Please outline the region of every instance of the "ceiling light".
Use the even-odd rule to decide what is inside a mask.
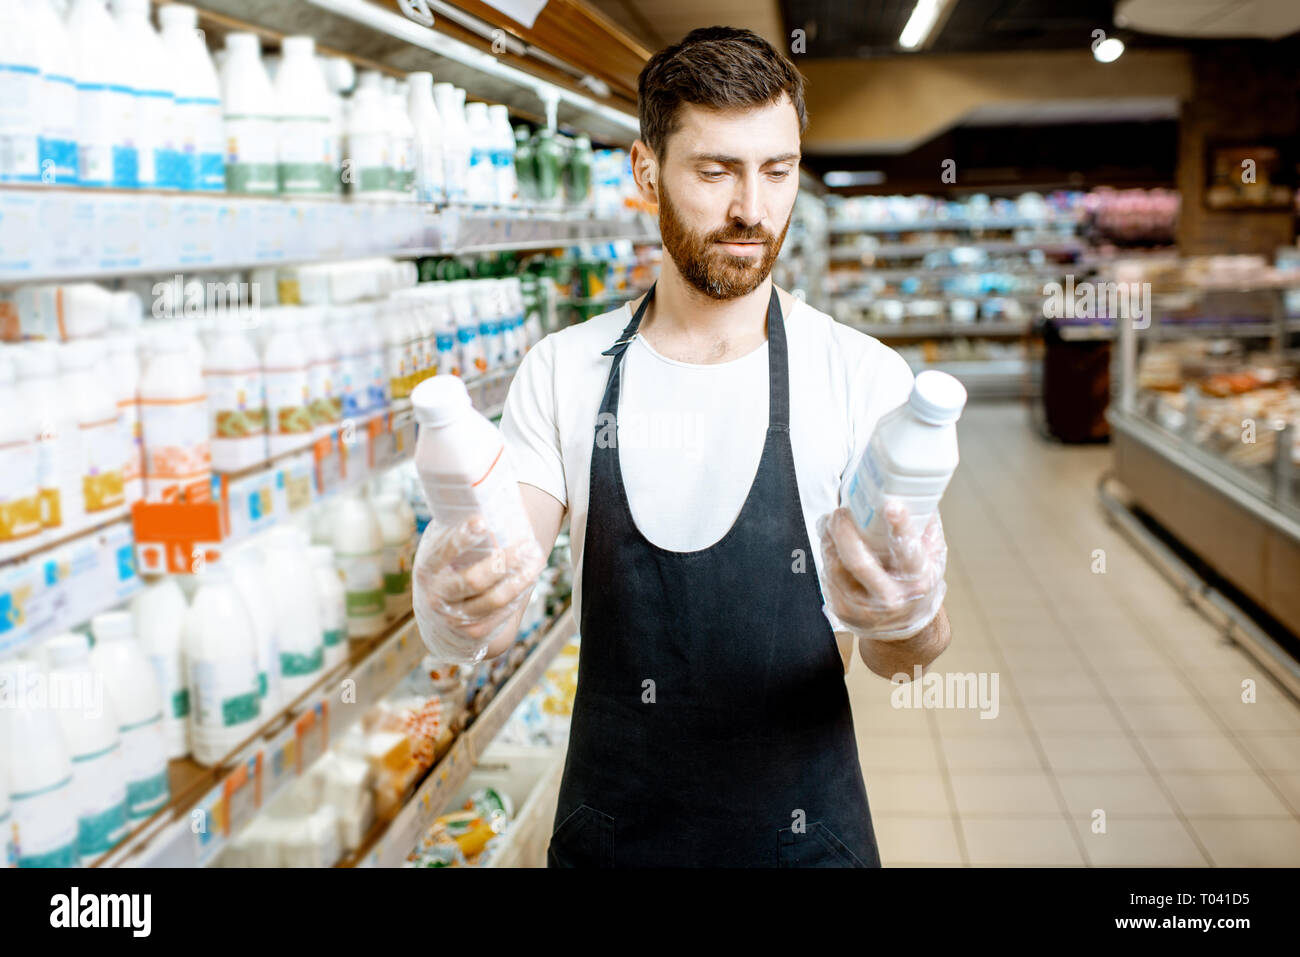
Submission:
[[[886,179],[885,173],[881,171],[830,171],[823,175],[823,182],[828,187],[843,187],[867,185],[879,185],[884,183]]]
[[[1093,50],[1095,59],[1103,63],[1113,62],[1121,56],[1125,49],[1124,43],[1117,38],[1112,37],[1101,41]]]
[[[899,38],[899,44],[903,49],[913,50],[921,48],[929,39],[938,18],[948,0],[918,0]]]

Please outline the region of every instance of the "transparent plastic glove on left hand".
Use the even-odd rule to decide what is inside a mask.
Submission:
[[[516,613],[526,602],[547,558],[532,534],[506,547],[493,547],[485,524],[476,516],[450,528],[437,528],[430,524],[421,538],[413,567],[413,608],[421,638],[436,660],[454,664],[471,665],[482,659],[503,628],[511,627]]]
[[[921,535],[910,530],[907,509],[898,502],[889,502],[884,511],[891,531],[884,549],[872,549],[863,538],[848,509],[840,508],[818,520],[828,603],[832,611],[855,635],[881,640],[902,640],[912,637],[930,624],[938,613],[946,593],[945,579],[947,550],[939,513],[934,514]]]

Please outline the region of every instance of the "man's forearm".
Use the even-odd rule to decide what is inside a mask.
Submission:
[[[899,674],[905,674],[910,680],[917,665],[923,669],[929,666],[947,647],[951,638],[951,631],[945,608],[941,607],[934,619],[925,629],[910,638],[900,641],[887,641],[862,637],[858,641],[861,658],[870,670],[884,678],[890,679]]]

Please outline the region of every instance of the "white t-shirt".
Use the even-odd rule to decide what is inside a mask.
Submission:
[[[623,480],[634,522],[650,543],[674,551],[698,551],[718,542],[735,521],[754,481],[769,423],[768,343],[739,359],[717,364],[687,364],[659,355],[638,334],[623,355],[617,437]],[[861,455],[879,418],[908,399],[914,375],[897,352],[798,300],[785,319],[790,385],[790,437],[804,519],[817,573],[823,573],[816,521],[839,505],[840,484]],[[520,481],[549,493],[568,508],[575,574],[574,611],[580,615],[582,552],[585,538],[594,430],[612,359],[601,352],[609,348],[632,318],[628,303],[619,309],[548,335],[527,353],[510,387],[501,424],[509,454]],[[842,630],[827,608],[832,628]]]

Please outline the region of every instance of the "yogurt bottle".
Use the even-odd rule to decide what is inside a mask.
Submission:
[[[173,577],[166,577],[146,588],[132,599],[131,610],[135,631],[145,654],[153,668],[161,692],[163,705],[163,733],[168,758],[180,758],[189,754],[189,724],[190,702],[184,653],[183,624],[188,605],[181,589]]]

